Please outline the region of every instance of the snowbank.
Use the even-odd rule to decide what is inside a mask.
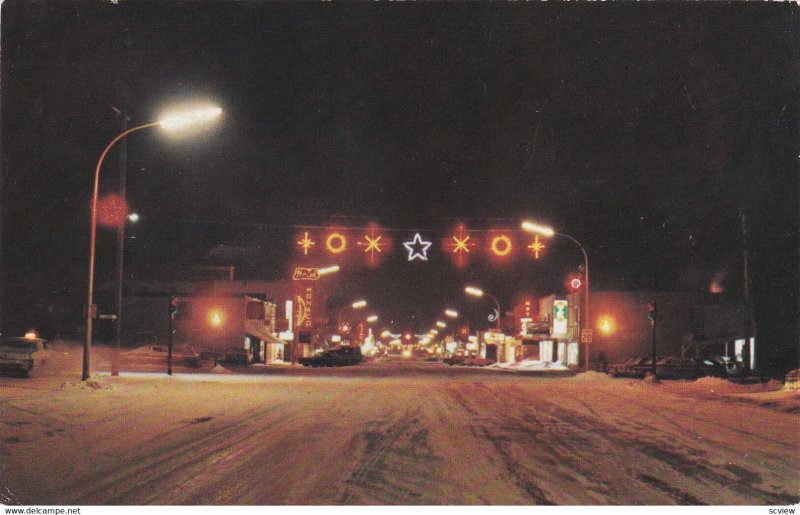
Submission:
[[[524,360],[519,362],[510,362],[496,363],[489,366],[493,368],[519,370],[567,370],[569,368],[559,363],[546,362],[535,360]]]

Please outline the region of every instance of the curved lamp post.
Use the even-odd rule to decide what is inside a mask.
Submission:
[[[162,120],[133,127],[124,131],[114,138],[105,148],[101,154],[95,169],[91,211],[88,283],[88,290],[86,310],[86,338],[84,346],[82,374],[82,381],[88,380],[90,373],[90,357],[92,342],[92,329],[93,319],[96,315],[96,309],[93,302],[93,290],[97,221],[97,208],[100,171],[104,160],[111,148],[118,142],[133,132],[157,126],[169,131],[175,131],[209,121],[218,117],[222,111],[219,107],[205,107],[166,115]]]
[[[367,301],[362,299],[355,301],[351,304],[345,306],[338,312],[337,317],[337,332],[339,331],[341,324],[341,317],[345,310],[350,309],[361,309],[367,307]]]
[[[498,300],[493,296],[487,293],[481,289],[476,287],[466,286],[464,290],[466,294],[479,298],[485,295],[494,301],[497,308],[496,327],[499,331],[500,328],[500,305]]]
[[[524,231],[542,235],[547,237],[558,236],[563,237],[570,240],[578,246],[582,253],[584,261],[584,321],[581,325],[582,328],[589,328],[590,324],[589,317],[590,317],[589,288],[589,272],[588,257],[585,248],[574,238],[566,234],[555,232],[552,228],[544,226],[528,221],[523,221],[521,227]],[[585,365],[587,372],[589,369],[589,352],[590,344],[586,343],[586,350]]]

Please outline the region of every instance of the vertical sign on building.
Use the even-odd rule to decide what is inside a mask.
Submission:
[[[319,279],[319,270],[315,268],[303,268],[297,267],[293,275],[292,290],[293,310],[294,348],[292,354],[292,361],[296,362],[299,352],[297,344],[311,344],[314,325],[313,320],[316,313],[316,304],[317,300],[313,283]]]
[[[555,300],[553,306],[553,324],[552,335],[566,335],[568,332],[568,301],[564,300]]]

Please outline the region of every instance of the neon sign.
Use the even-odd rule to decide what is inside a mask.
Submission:
[[[319,268],[309,268],[297,267],[294,271],[293,276],[293,280],[297,281],[300,280],[318,280],[320,277]]]

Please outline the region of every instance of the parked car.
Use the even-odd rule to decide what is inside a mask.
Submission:
[[[646,374],[652,368],[651,363],[651,359],[647,357],[635,357],[633,358],[629,358],[620,363],[608,365],[607,372],[611,377],[628,377],[643,378]]]
[[[362,353],[360,347],[354,346],[356,347],[341,347],[336,350],[339,355],[342,359],[345,365],[355,365],[363,361]]]
[[[34,337],[15,337],[3,339],[0,343],[0,371],[5,372],[16,373],[25,376],[30,376],[35,366],[41,366],[49,355],[49,351],[47,341],[43,339]]]
[[[666,357],[659,359],[656,363],[656,373],[659,378],[666,379],[696,379],[702,376],[701,368],[697,360],[689,358]]]
[[[495,362],[494,360],[483,358],[476,356],[454,356],[449,358],[445,358],[443,362],[449,365],[476,366],[480,367],[487,366]]]
[[[308,357],[300,357],[297,362],[304,366],[318,367],[349,366],[355,365],[361,362],[363,358],[359,347],[341,347],[334,349],[326,350],[321,353]]]

